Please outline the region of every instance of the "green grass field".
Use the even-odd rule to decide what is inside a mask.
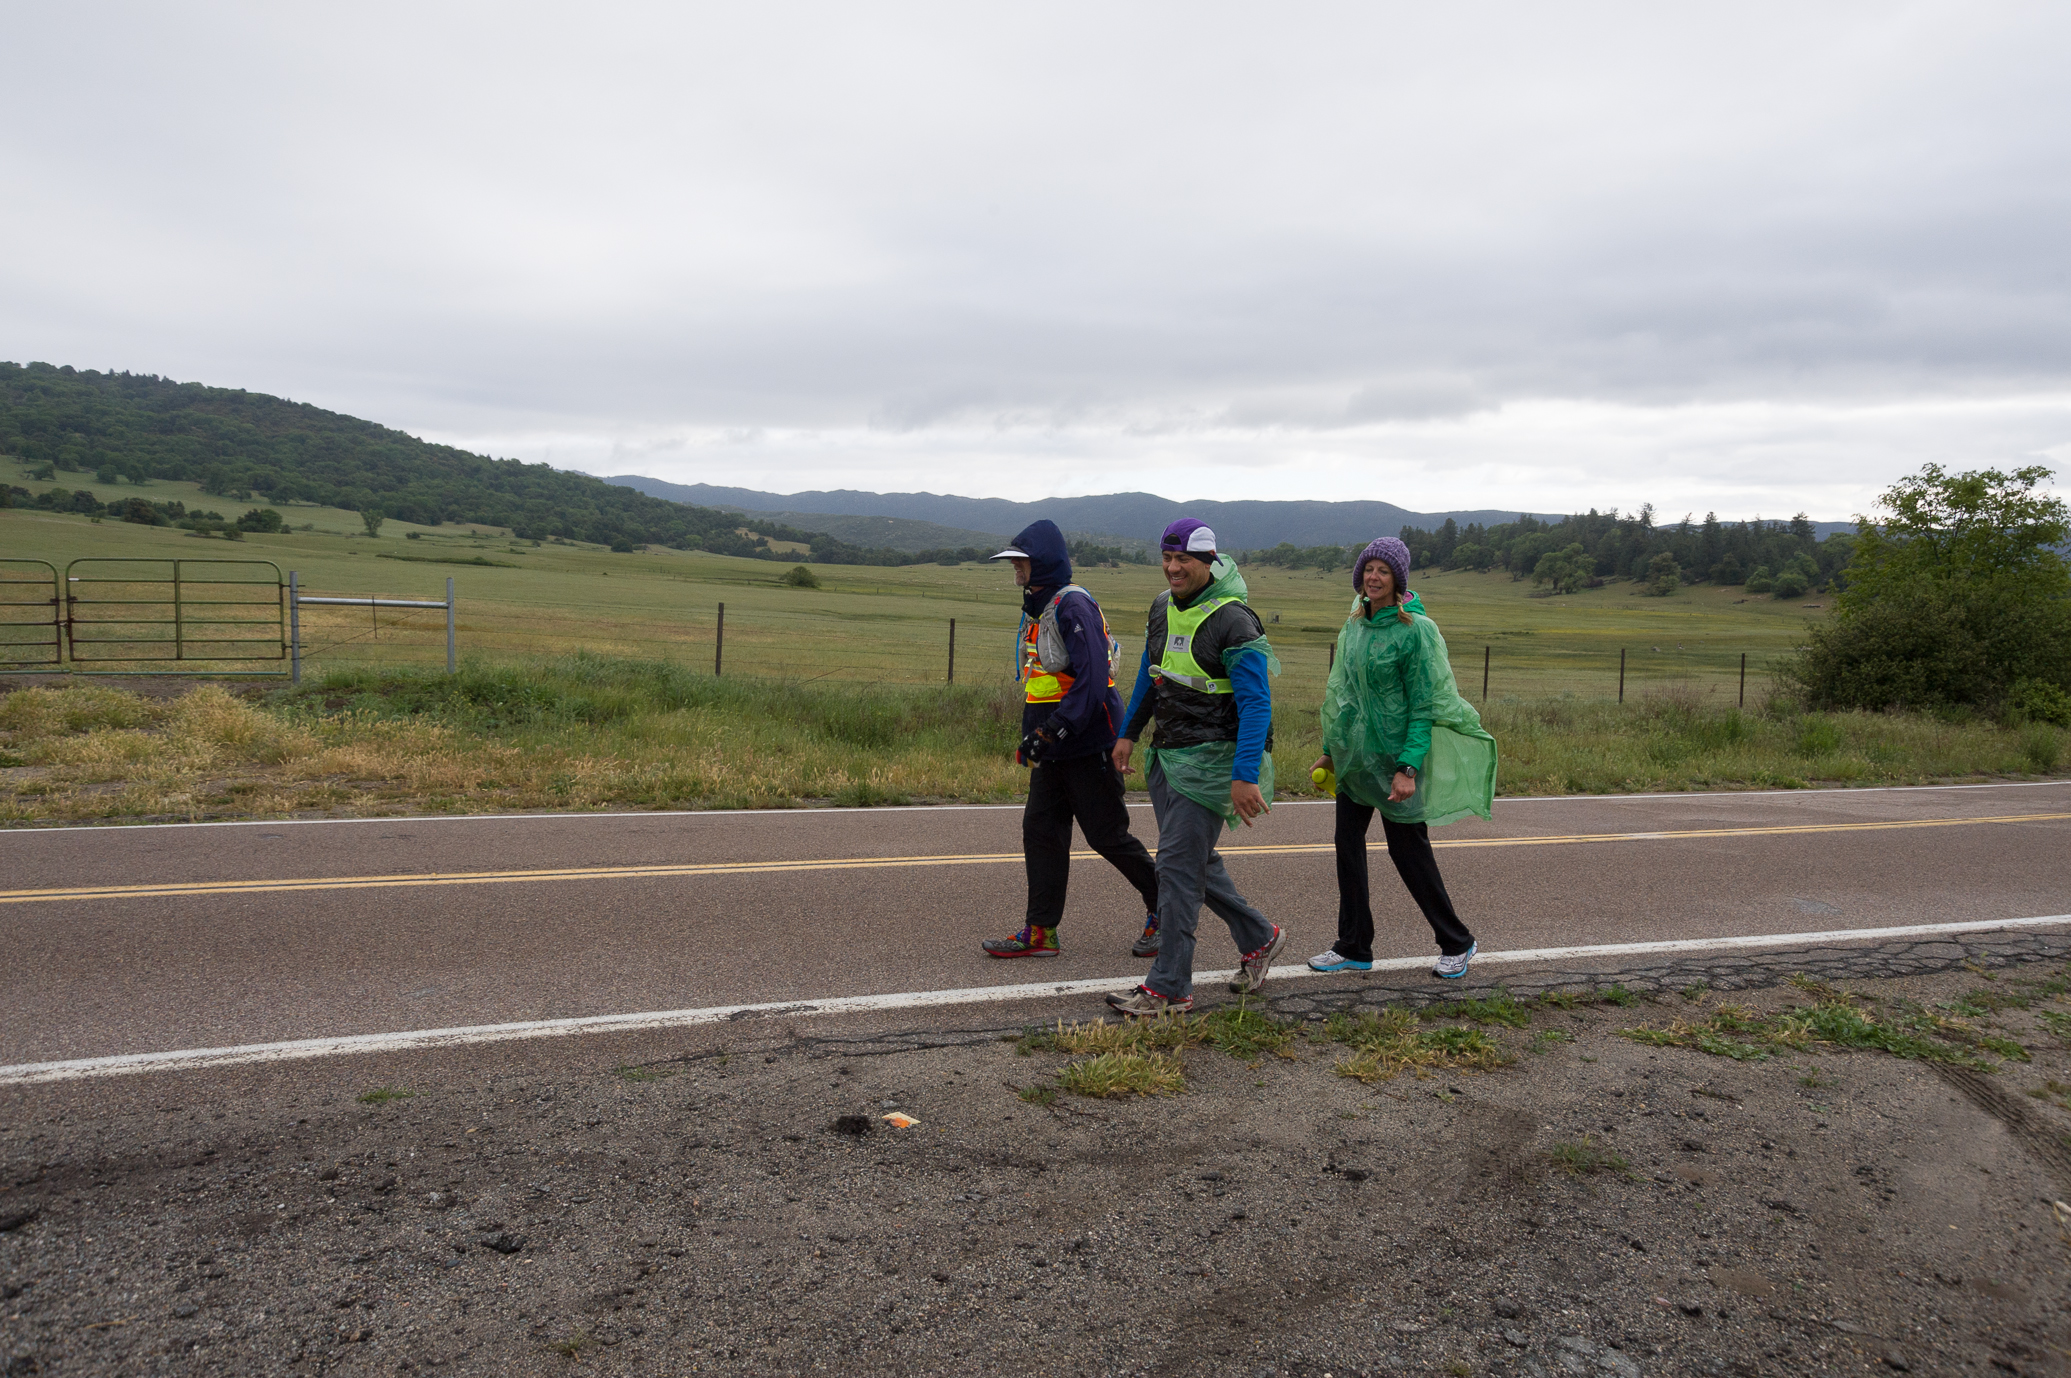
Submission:
[[[656,548],[626,555],[591,546],[514,542],[502,531],[388,523],[378,539],[365,538],[356,513],[290,504],[278,509],[295,531],[230,543],[173,530],[22,510],[0,511],[0,551],[59,565],[83,557],[262,559],[296,572],[306,594],[435,599],[455,579],[460,653],[492,662],[526,662],[581,651],[711,667],[720,602],[726,605],[724,670],[728,675],[899,684],[942,683],[948,674],[949,621],[957,622],[957,680],[980,685],[1011,678],[1019,599],[1004,566],[814,567],[824,587],[802,591],[777,584],[788,565]],[[1480,700],[1486,647],[1491,697],[1616,697],[1620,649],[1627,653],[1627,693],[1674,683],[1722,704],[1736,697],[1741,655],[1748,656],[1750,703],[1766,688],[1769,665],[1798,642],[1825,599],[1787,603],[1696,585],[1665,599],[1638,597],[1629,581],[1562,597],[1542,597],[1506,575],[1427,571],[1413,581],[1449,641],[1462,690]],[[1350,602],[1348,576],[1257,567],[1245,571],[1285,670],[1275,689],[1283,702],[1319,702],[1331,644]],[[309,669],[443,664],[443,612],[305,608],[302,638]],[[1149,600],[1164,585],[1154,566],[1079,570],[1132,650]],[[66,474],[61,481],[109,497],[173,498],[234,517],[242,508],[181,483],[99,486]],[[0,479],[36,489],[20,464],[0,460]]]

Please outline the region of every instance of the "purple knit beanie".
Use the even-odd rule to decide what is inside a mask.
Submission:
[[[1365,568],[1371,561],[1380,560],[1392,571],[1398,602],[1407,595],[1411,552],[1402,540],[1391,537],[1380,537],[1366,546],[1355,562],[1352,578],[1354,591],[1363,591],[1363,576]]]

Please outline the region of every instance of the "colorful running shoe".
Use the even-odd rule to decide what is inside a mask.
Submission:
[[[1146,913],[1144,930],[1131,949],[1131,956],[1140,958],[1153,957],[1157,955],[1160,949],[1159,925],[1158,916],[1155,912]]]
[[[984,941],[982,947],[989,956],[1000,958],[1029,957],[1055,957],[1061,954],[1054,927],[1027,925],[1010,938]]]
[[[1309,959],[1307,964],[1312,970],[1323,973],[1346,971],[1371,971],[1373,964],[1371,960],[1361,960],[1344,956],[1331,947]]]

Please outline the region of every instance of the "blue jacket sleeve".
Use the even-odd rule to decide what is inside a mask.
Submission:
[[[1125,721],[1126,725],[1121,735],[1132,740],[1137,739],[1155,711],[1155,687],[1149,672],[1149,654],[1147,649],[1141,658]]]
[[[1227,668],[1237,705],[1239,721],[1233,779],[1256,784],[1258,780],[1264,747],[1272,724],[1272,712],[1266,655],[1246,654],[1236,658],[1236,663]]]
[[[1073,683],[1048,720],[1047,726],[1065,728],[1073,738],[1085,735],[1108,702],[1110,692],[1107,683],[1108,646],[1097,609],[1085,595],[1074,593],[1063,599],[1058,608],[1058,625],[1065,639],[1074,678]]]

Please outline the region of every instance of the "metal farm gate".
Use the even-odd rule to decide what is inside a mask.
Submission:
[[[255,560],[104,558],[76,559],[65,567],[64,628],[73,667],[84,673],[156,675],[185,673],[255,676],[286,675],[286,669],[221,670],[213,667],[225,662],[285,662],[288,658],[286,583],[277,564]],[[124,665],[155,667],[122,669],[103,668]]]
[[[34,669],[59,666],[63,652],[60,584],[57,568],[42,560],[0,559],[0,669]]]

